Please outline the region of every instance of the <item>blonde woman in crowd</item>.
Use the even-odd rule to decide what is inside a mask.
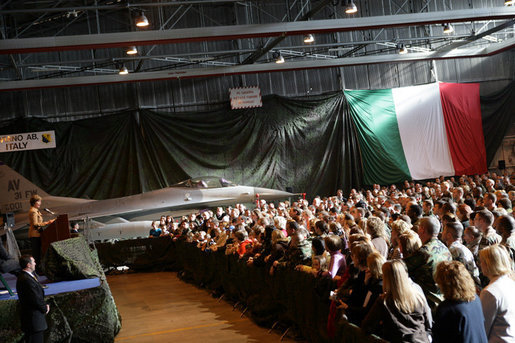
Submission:
[[[383,288],[384,294],[377,299],[372,308],[365,318],[362,323],[362,329],[369,333],[379,333],[380,336],[392,342],[428,343],[429,339],[432,322],[431,312],[420,286],[412,282],[408,275],[406,267],[401,260],[393,260],[383,264]],[[376,332],[381,328],[383,332]]]
[[[482,273],[490,280],[489,284],[481,291],[480,297],[483,309],[485,329],[489,342],[515,342],[515,283],[513,276],[510,259],[506,250],[503,246],[496,244],[480,250],[479,254]]]
[[[401,254],[404,258],[412,256],[415,252],[419,250],[422,245],[422,243],[418,235],[414,232],[410,230],[399,236],[399,247]]]
[[[376,217],[369,217],[366,224],[367,233],[371,236],[373,245],[377,251],[381,253],[384,258],[387,258],[389,247],[389,240],[386,234],[384,221],[383,223],[380,218]]]
[[[399,242],[399,238],[401,235],[410,231],[412,227],[412,225],[400,219],[399,219],[392,222],[391,229],[391,245],[388,257],[389,260],[394,259],[402,258],[402,255],[400,251]]]

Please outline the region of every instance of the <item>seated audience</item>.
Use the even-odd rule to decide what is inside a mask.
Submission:
[[[494,218],[493,214],[489,210],[483,209],[484,210],[477,211],[474,218],[474,226],[482,233],[482,237],[479,243],[479,251],[491,245],[501,243],[502,238],[495,230],[492,226],[494,222]]]
[[[502,239],[501,244],[507,247],[511,252],[515,252],[515,222],[514,218],[508,215],[498,217],[494,223],[494,226],[497,232],[501,235]],[[509,254],[513,257],[513,253]]]
[[[348,319],[358,324],[362,321],[366,331],[376,331],[382,322],[386,331],[382,336],[395,342],[427,342],[430,325],[430,316],[426,308],[427,302],[437,311],[434,342],[451,341],[483,342],[486,334],[490,341],[514,341],[512,304],[509,290],[514,287],[509,276],[515,263],[515,231],[511,205],[515,198],[515,191],[509,177],[488,173],[481,176],[462,176],[458,179],[440,177],[424,184],[406,181],[402,187],[374,185],[370,190],[352,189],[347,199],[341,191],[336,197],[314,197],[311,205],[307,200],[301,199],[273,204],[261,199],[258,208],[251,210],[240,204],[225,209],[219,206],[215,213],[208,210],[184,216],[179,225],[170,217],[162,217],[160,221],[153,222],[149,236],[158,237],[170,233],[172,239],[191,243],[207,253],[216,252],[238,255],[251,268],[265,268],[273,273],[278,267],[301,270],[313,274],[321,284],[328,282],[327,277],[337,280],[338,292],[331,305],[328,328],[338,314],[337,304]],[[478,301],[471,290],[469,276],[477,282],[478,273],[483,285],[489,285],[480,293],[485,321],[485,336],[480,331],[482,326],[470,324],[478,320]],[[487,254],[504,248],[501,257],[494,257],[502,262],[493,263]],[[477,272],[479,262],[482,267],[482,274]],[[391,260],[381,268],[387,256]],[[380,274],[384,267],[384,282]],[[403,267],[401,257],[407,267]]]
[[[443,299],[436,284],[433,277],[437,264],[443,261],[448,261],[452,260],[451,254],[446,246],[437,238],[440,228],[440,224],[436,218],[432,217],[424,217],[419,220],[418,234],[423,245],[420,249],[410,256],[404,258],[404,262],[406,263],[410,277],[421,286],[430,305],[434,307]]]
[[[335,235],[330,235],[325,237],[324,241],[327,252],[330,254],[330,258],[328,268],[328,272],[332,279],[340,279],[345,272],[347,267],[346,262],[345,256],[341,252],[342,242],[341,238]]]
[[[399,219],[392,222],[391,227],[391,241],[390,248],[388,256],[388,260],[402,258],[402,255],[400,251],[399,242],[399,237],[403,234],[411,231],[412,225],[407,223]]]
[[[385,229],[385,225],[383,221],[376,217],[369,217],[366,224],[367,232],[372,238],[372,243],[377,251],[383,255],[386,258],[388,254],[389,245],[388,244],[388,238]]]
[[[465,242],[465,246],[471,251],[473,255],[476,260],[478,259],[479,245],[480,239],[481,241],[482,236],[481,232],[474,226],[470,226],[465,229],[464,233],[463,238]]]
[[[442,235],[442,239],[450,250],[453,260],[461,262],[466,268],[472,277],[476,285],[480,286],[479,271],[477,267],[475,262],[474,257],[471,251],[461,243],[461,239],[463,232],[463,225],[459,222],[449,222],[445,224]]]
[[[163,235],[163,233],[160,227],[159,226],[159,222],[157,221],[153,221],[151,225],[151,228],[149,232],[149,236],[150,238],[154,238],[159,237]]]
[[[354,306],[350,306],[345,309],[345,313],[349,321],[360,324],[375,302],[378,297],[383,293],[383,281],[382,266],[386,261],[384,257],[379,252],[375,251],[367,257],[367,266],[363,283],[363,294],[365,295],[362,303]]]

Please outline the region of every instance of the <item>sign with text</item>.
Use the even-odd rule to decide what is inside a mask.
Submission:
[[[260,88],[255,86],[253,87],[246,87],[230,88],[229,90],[230,94],[231,106],[232,109],[253,108],[258,107],[262,107],[262,102]]]
[[[42,132],[20,133],[0,136],[0,152],[9,152],[31,150],[45,149],[50,148],[55,148],[56,146],[55,131],[44,131]]]

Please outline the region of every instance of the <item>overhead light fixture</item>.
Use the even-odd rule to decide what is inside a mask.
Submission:
[[[284,58],[280,52],[281,51],[274,51],[272,54],[274,60],[275,58],[275,63],[280,64],[285,63],[285,59]]]
[[[72,11],[66,13],[66,18],[70,18],[72,16],[75,18],[79,17],[78,16],[78,12],[76,10],[72,10]]]
[[[134,46],[129,47],[126,51],[126,54],[129,55],[134,55],[138,53],[138,51],[136,47]]]
[[[119,75],[127,75],[129,72],[127,68],[127,66],[126,68],[123,64],[122,66],[119,70]]]
[[[276,58],[275,63],[280,64],[285,63],[285,59],[284,58],[280,53],[279,56]]]
[[[146,16],[145,16],[143,12],[142,11],[141,15],[136,18],[136,26],[141,27],[147,27],[149,24],[149,22]]]
[[[308,43],[306,44],[313,43],[315,41],[314,36],[312,34],[308,34],[304,36],[304,43]]]
[[[454,30],[453,26],[449,23],[444,23],[446,24],[442,24],[443,28],[443,32],[447,34],[454,32]]]
[[[408,52],[408,51],[407,47],[403,44],[402,43],[397,45],[398,53],[401,54],[407,54]]]
[[[352,14],[357,13],[358,9],[353,0],[349,0],[351,1],[347,1],[347,3],[345,7],[345,13],[348,14]]]
[[[504,6],[511,6],[515,4],[515,0],[505,0],[504,2]]]

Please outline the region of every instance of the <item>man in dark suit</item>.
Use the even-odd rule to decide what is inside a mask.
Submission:
[[[21,323],[22,330],[25,334],[25,342],[30,343],[43,343],[44,333],[47,327],[45,316],[49,311],[49,305],[44,302],[44,290],[34,274],[36,266],[34,258],[28,255],[24,255],[19,258],[20,266],[23,270],[19,274],[16,285],[20,305]]]

